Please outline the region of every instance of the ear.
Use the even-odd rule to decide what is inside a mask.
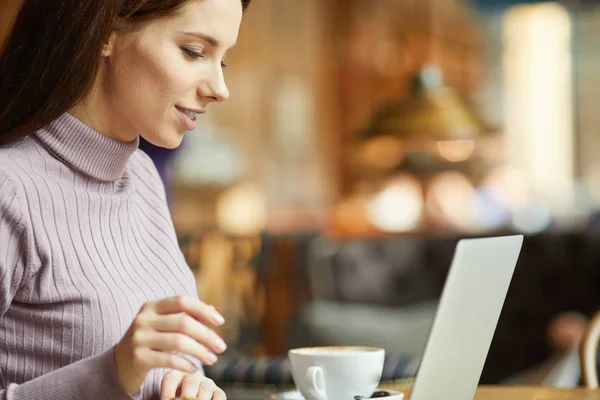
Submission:
[[[101,56],[104,57],[110,57],[113,53],[114,49],[114,45],[116,38],[116,33],[114,30],[110,35],[108,39],[107,43],[105,43],[102,49]]]

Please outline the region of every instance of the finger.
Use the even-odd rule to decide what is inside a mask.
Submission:
[[[159,315],[150,321],[150,326],[155,330],[161,332],[175,332],[182,333],[192,338],[214,352],[219,354],[224,352],[228,348],[222,338],[209,328],[196,320],[187,314],[172,314],[170,315]]]
[[[183,372],[189,374],[197,373],[197,367],[189,361],[182,357],[176,354],[159,351],[148,351],[148,354],[145,356],[147,365],[149,369],[158,368],[167,368]]]
[[[227,400],[227,397],[225,393],[222,389],[218,388],[217,389],[213,394],[213,396],[212,400]]]
[[[212,400],[213,396],[213,395],[218,388],[217,387],[215,383],[211,380],[207,378],[206,378],[200,383],[197,400]]]
[[[168,399],[177,397],[177,392],[183,379],[185,375],[183,372],[173,370],[168,372],[163,379],[161,387],[161,399],[169,398]]]
[[[160,350],[166,352],[177,352],[192,356],[199,360],[206,365],[212,365],[218,360],[217,356],[210,351],[204,346],[187,335],[178,333],[166,333],[154,332],[146,338],[145,345],[150,348],[156,350]]]
[[[206,378],[200,372],[195,374],[186,376],[182,383],[181,390],[181,397],[186,398],[195,399],[198,395],[200,386],[202,381]]]
[[[220,326],[225,322],[224,317],[212,306],[206,304],[195,298],[188,296],[177,296],[158,301],[154,305],[154,311],[159,314],[171,314],[184,312],[188,314],[203,323],[208,323]]]

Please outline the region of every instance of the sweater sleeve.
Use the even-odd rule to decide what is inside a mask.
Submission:
[[[116,371],[114,349],[110,350],[92,357],[82,360],[19,385],[7,381],[7,377],[0,369],[0,400],[54,400],[71,399],[89,400],[102,399],[131,400],[119,381]],[[24,212],[25,207],[20,201],[16,187],[8,176],[0,171],[0,320],[10,308],[14,298],[22,284],[31,274],[30,265],[32,246],[31,231]],[[0,348],[8,345],[0,342]]]
[[[9,384],[7,388],[0,391],[0,400],[57,400],[68,399],[91,400],[132,400],[131,396],[127,394],[120,382],[116,373],[114,348],[101,354],[82,360],[19,385]]]

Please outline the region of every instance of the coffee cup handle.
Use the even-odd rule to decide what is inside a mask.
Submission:
[[[307,378],[312,390],[314,397],[318,400],[327,400],[325,389],[324,375],[322,368],[316,366],[308,367],[307,374]]]

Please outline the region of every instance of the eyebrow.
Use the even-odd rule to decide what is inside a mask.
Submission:
[[[205,41],[210,45],[213,47],[219,47],[220,43],[219,40],[212,36],[208,34],[200,32],[194,32],[178,31],[181,33],[185,35],[192,36],[196,37]],[[234,46],[233,46],[229,49],[231,50]]]

